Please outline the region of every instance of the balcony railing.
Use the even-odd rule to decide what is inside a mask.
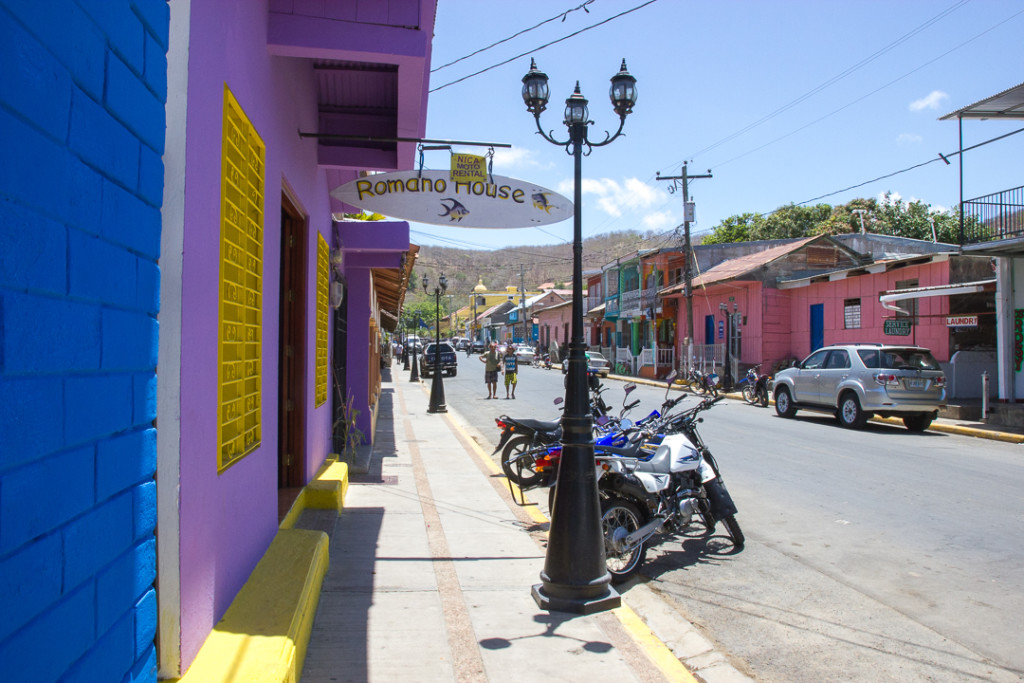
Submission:
[[[1016,237],[1024,237],[1024,186],[969,200],[963,201],[964,233],[960,243],[966,244],[1008,239]]]
[[[620,297],[622,310],[639,307],[640,290],[637,289],[623,292]]]

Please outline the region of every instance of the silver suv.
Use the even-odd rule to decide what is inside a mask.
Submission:
[[[833,413],[842,425],[849,428],[861,428],[872,415],[901,417],[909,431],[925,431],[937,415],[938,409],[946,405],[945,376],[940,366],[928,349],[914,346],[875,344],[836,344],[819,349],[795,366],[778,372],[772,385],[778,416],[793,417],[799,408]]]

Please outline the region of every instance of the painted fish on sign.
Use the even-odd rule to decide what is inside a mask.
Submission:
[[[404,171],[372,175],[354,180],[331,191],[331,196],[346,204],[394,218],[429,224],[476,228],[524,228],[556,223],[573,217],[573,204],[567,198],[551,190],[526,181],[502,176],[490,176],[488,182],[452,181],[447,171]]]

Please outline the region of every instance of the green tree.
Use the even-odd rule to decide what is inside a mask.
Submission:
[[[808,207],[786,205],[767,215],[746,213],[725,218],[702,242],[706,244],[789,238],[800,238],[814,235],[858,233],[863,228],[865,232],[931,241],[934,235],[939,242],[958,243],[959,227],[959,214],[957,210],[947,212],[935,210],[922,201],[904,202],[888,191],[878,200],[871,198],[858,198],[834,207],[824,203]]]

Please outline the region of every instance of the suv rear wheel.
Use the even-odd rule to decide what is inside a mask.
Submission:
[[[930,425],[934,418],[934,413],[921,413],[906,415],[902,418],[905,425],[908,430],[914,432],[924,432]]]
[[[785,418],[790,418],[794,416],[797,411],[794,405],[789,390],[785,387],[780,387],[777,391],[775,396],[776,404],[776,410],[778,415]]]
[[[842,426],[852,429],[859,429],[863,427],[866,422],[868,417],[861,408],[858,397],[852,392],[848,391],[841,396],[837,413],[837,417]]]

